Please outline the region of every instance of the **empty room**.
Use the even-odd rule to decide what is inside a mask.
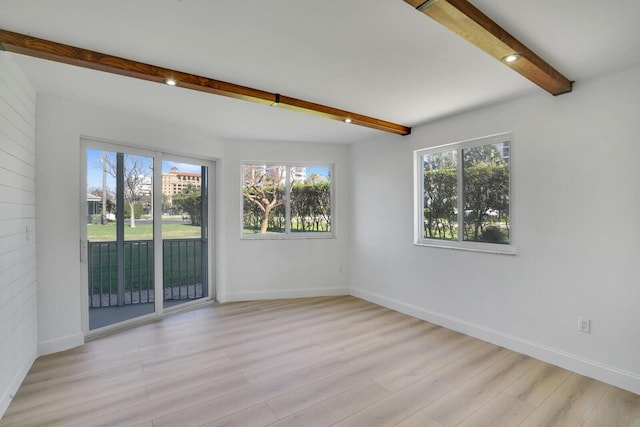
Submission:
[[[639,4],[633,0],[513,2],[491,0],[261,1],[143,0],[126,2],[1,0],[0,17],[0,426],[640,426],[640,249],[640,49]]]

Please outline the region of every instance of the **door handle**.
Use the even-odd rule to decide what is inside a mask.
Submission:
[[[86,262],[87,254],[87,241],[83,239],[80,239],[80,262],[82,263]]]

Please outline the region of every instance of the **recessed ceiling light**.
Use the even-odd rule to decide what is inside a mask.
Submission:
[[[352,121],[352,119],[351,118],[348,118],[344,119],[344,122],[347,123],[351,123]]]
[[[172,86],[176,86],[177,84],[176,80],[172,79],[166,79],[165,82],[167,85]]]
[[[502,61],[506,63],[512,63],[518,60],[522,57],[522,56],[523,55],[515,53],[517,54],[511,54],[506,56],[502,58]]]

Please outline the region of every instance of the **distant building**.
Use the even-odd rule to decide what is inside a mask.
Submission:
[[[145,176],[141,176],[139,177],[141,181],[137,191],[137,196],[150,196],[152,193],[152,178],[150,177]]]
[[[174,166],[169,173],[162,173],[162,193],[167,199],[167,203],[169,206],[173,206],[172,198],[175,194],[179,194],[189,187],[194,188],[201,188],[201,174],[179,172],[176,166]]]
[[[92,215],[101,215],[102,197],[89,193],[87,193],[87,224],[92,224]]]
[[[510,158],[510,144],[507,140],[507,142],[502,142],[498,144],[497,145],[497,149],[500,153],[502,156],[504,160],[508,162]]]
[[[245,179],[257,180],[262,175],[268,174],[269,175],[274,175],[280,177],[280,183],[284,185],[286,181],[286,172],[289,167],[290,169],[290,178],[291,183],[304,183],[307,179],[307,168],[303,167],[278,165],[244,165],[249,169],[244,173],[248,173],[252,178],[245,176]]]
[[[292,182],[305,182],[307,178],[306,167],[292,167],[291,170],[291,176],[290,178]]]

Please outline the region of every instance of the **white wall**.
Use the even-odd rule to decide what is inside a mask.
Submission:
[[[414,134],[401,140],[391,137],[352,146],[352,185],[353,209],[350,286],[353,294],[494,342],[640,393],[640,324],[637,320],[640,298],[638,271],[640,227],[640,142],[640,66],[576,84],[574,92],[558,97],[538,94],[412,129]],[[413,150],[497,133],[514,132],[513,158],[515,211],[514,235],[518,255],[510,256],[413,246]],[[577,332],[578,315],[592,318],[592,334]],[[372,205],[371,200],[385,200],[384,205]]]
[[[7,54],[0,52],[0,368],[0,416],[5,411],[36,356],[37,344],[36,277],[35,164],[35,112],[36,94],[21,71]]]
[[[86,136],[189,156],[216,159],[218,181],[216,185],[216,250],[218,257],[216,280],[219,300],[233,300],[347,293],[345,264],[348,252],[347,223],[350,216],[346,190],[349,186],[347,166],[349,147],[324,144],[223,141],[185,129],[141,117],[134,117],[76,101],[41,95],[38,100],[37,214],[39,231],[38,250],[38,308],[39,352],[45,354],[62,350],[82,343],[80,298],[84,291],[80,278],[82,266],[79,261],[80,217],[80,136]],[[271,241],[240,241],[241,173],[241,160],[327,161],[336,164],[336,175],[341,180],[338,192],[338,238],[325,240]]]

